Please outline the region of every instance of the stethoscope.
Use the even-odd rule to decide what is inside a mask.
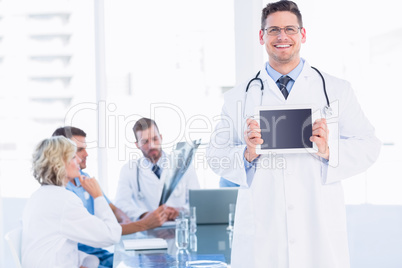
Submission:
[[[137,182],[138,194],[138,198],[139,200],[143,200],[144,199],[144,195],[141,190],[140,182],[139,171],[138,163],[137,162],[136,169]]]
[[[136,170],[137,185],[138,193],[138,198],[139,200],[143,200],[144,199],[144,195],[141,190],[140,176],[139,172],[140,173],[139,165],[140,165],[139,161],[143,160],[143,158],[138,160],[137,159]]]
[[[324,108],[324,114],[327,116],[332,116],[333,112],[332,111],[332,107],[331,109],[330,104],[326,89],[326,85],[325,80],[323,76],[320,71],[316,68],[311,66],[311,68],[315,70],[320,76],[322,80],[323,85],[323,89],[325,96],[327,104]],[[262,100],[264,88],[264,85],[262,79],[258,77],[260,73],[260,71],[259,71],[254,78],[251,79],[248,83],[245,91],[246,93],[245,100],[245,104],[247,103],[247,99],[248,91],[250,86],[253,81],[257,81],[260,82],[261,88],[261,92],[260,105],[262,105]],[[245,110],[243,113],[245,117],[247,117],[245,114]],[[246,104],[245,106],[244,104],[244,110],[245,108]]]

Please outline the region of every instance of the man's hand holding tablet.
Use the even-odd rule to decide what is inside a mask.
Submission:
[[[259,145],[263,144],[263,140],[261,138],[261,130],[258,122],[252,118],[248,118],[247,121],[247,128],[244,133],[244,138],[246,142],[247,146],[245,151],[244,156],[248,162],[252,162],[253,160],[259,156],[260,155],[256,153],[256,149],[257,145]]]
[[[329,152],[328,141],[329,131],[327,126],[327,122],[325,118],[315,120],[313,126],[313,130],[311,138],[310,136],[310,141],[314,142],[317,146],[318,150],[317,155],[327,160],[329,160]]]
[[[251,118],[247,119],[247,128],[244,134],[244,138],[247,145],[244,155],[247,161],[251,162],[261,154],[273,152],[280,153],[309,153],[313,152],[325,159],[329,160],[329,154],[328,139],[329,133],[326,120],[323,118],[314,119],[314,115],[311,107],[290,106],[282,107],[260,107],[256,108],[257,120]]]

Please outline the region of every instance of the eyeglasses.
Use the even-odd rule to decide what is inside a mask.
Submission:
[[[293,35],[297,34],[302,27],[292,26],[288,26],[281,28],[276,26],[271,26],[273,27],[270,27],[262,30],[266,31],[267,34],[271,36],[275,36],[280,35],[282,29],[283,29],[286,34],[289,35]]]

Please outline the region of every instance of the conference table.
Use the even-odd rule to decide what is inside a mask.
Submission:
[[[182,267],[191,267],[193,266],[185,266],[198,261],[204,260],[227,263],[230,268],[231,241],[233,236],[233,232],[227,230],[227,224],[219,224],[197,225],[197,230],[195,234],[196,238],[196,251],[193,246],[189,246],[186,254],[177,255],[178,251],[175,241],[175,227],[173,223],[168,225],[146,231],[128,235],[124,235],[119,243],[115,245],[113,268],[136,267],[155,267],[159,268]],[[124,246],[123,240],[140,239],[146,239],[149,238],[162,238],[166,240],[167,244],[167,249],[137,250],[126,250]]]

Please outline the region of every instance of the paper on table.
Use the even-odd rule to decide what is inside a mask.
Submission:
[[[172,227],[176,225],[176,222],[174,221],[167,221],[160,227]]]
[[[133,239],[123,240],[123,242],[125,250],[139,250],[158,249],[167,249],[167,241],[161,238],[150,238],[148,239]]]

